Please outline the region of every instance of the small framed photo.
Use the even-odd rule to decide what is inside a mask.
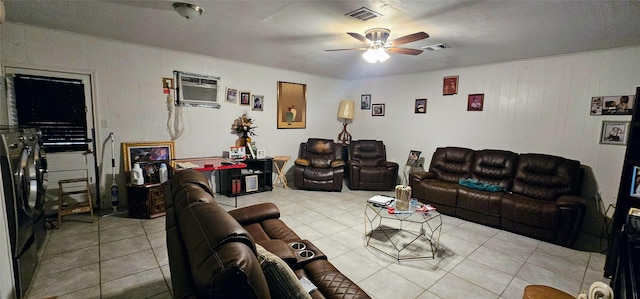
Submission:
[[[591,104],[590,115],[631,115],[635,101],[635,95],[623,95],[621,96],[600,96],[591,98]]]
[[[416,99],[415,102],[415,111],[413,111],[417,114],[425,114],[427,109],[427,99]]]
[[[240,92],[240,105],[250,105],[250,92],[246,92],[242,91],[244,92]]]
[[[262,111],[264,102],[263,101],[264,96],[260,95],[252,95],[252,99],[251,103],[252,107],[252,110],[257,111]]]
[[[230,149],[229,154],[229,158],[235,160],[244,160],[246,156],[246,150],[244,146],[231,146]]]
[[[385,104],[373,104],[371,105],[372,109],[372,116],[384,116],[385,114]]]
[[[443,82],[443,95],[453,95],[458,93],[458,82],[459,76],[455,75],[457,76],[448,76],[444,77]]]
[[[369,94],[364,94],[362,95],[361,96],[361,110],[369,110],[371,107],[371,95]]]
[[[174,82],[172,78],[162,78],[162,81],[163,89],[174,89]]]
[[[250,176],[245,176],[245,191],[248,192],[258,191],[258,176],[256,175],[248,175]]]
[[[234,88],[228,87],[226,89],[226,93],[225,100],[226,102],[235,103],[238,97],[238,90]]]
[[[414,167],[418,167],[419,165],[419,160],[421,153],[421,151],[411,150],[410,151],[406,164],[408,166]]]
[[[257,159],[262,159],[266,158],[266,153],[265,149],[257,149],[256,152]]]
[[[636,197],[640,197],[640,167],[638,166],[633,166],[632,174],[631,179],[631,185],[630,196]]]
[[[484,94],[469,94],[468,97],[468,102],[467,111],[482,111],[483,109]]]
[[[627,145],[627,135],[628,130],[629,122],[619,121],[603,121],[602,130],[600,140],[600,144]]]

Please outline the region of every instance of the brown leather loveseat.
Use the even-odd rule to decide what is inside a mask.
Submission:
[[[580,162],[556,156],[541,154],[517,154],[509,151],[489,149],[477,151],[459,147],[442,147],[436,149],[432,157],[428,172],[418,172],[410,174],[410,184],[414,197],[423,202],[432,204],[442,213],[482,224],[500,228],[527,236],[568,247],[573,246],[581,227],[586,208],[586,200],[578,196],[580,189],[582,174]]]
[[[195,170],[178,171],[170,181],[164,184],[166,215],[167,244],[174,298],[305,298],[370,298],[358,286],[342,274],[329,262],[324,254],[307,240],[303,240],[284,223],[279,219],[280,213],[273,203],[264,203],[232,210],[228,212],[216,203],[207,179]],[[283,289],[286,277],[300,287],[299,279],[310,280],[316,289],[308,293],[303,288],[299,287],[295,296]],[[275,267],[264,268],[266,264],[272,264],[274,255],[278,261]],[[277,271],[274,275],[274,269],[283,269],[287,271]]]

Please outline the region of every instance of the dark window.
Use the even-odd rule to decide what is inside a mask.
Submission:
[[[48,152],[77,151],[87,151],[88,145],[84,83],[80,80],[36,76],[16,75],[14,79],[14,85],[16,100],[16,107],[19,126],[35,126],[40,128],[42,132],[42,140],[44,149]]]

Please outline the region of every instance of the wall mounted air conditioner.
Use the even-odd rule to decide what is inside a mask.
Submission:
[[[192,107],[201,107],[220,108],[220,104],[218,102],[218,94],[220,79],[220,77],[201,75],[177,71],[174,71],[177,83],[177,104],[181,106]]]

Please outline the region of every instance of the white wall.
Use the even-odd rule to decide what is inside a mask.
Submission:
[[[265,148],[267,156],[280,155],[297,156],[298,144],[310,137],[335,138],[341,127],[335,116],[339,101],[345,97],[346,85],[344,81],[295,72],[258,66],[215,58],[127,43],[18,24],[7,23],[2,30],[2,63],[6,66],[24,66],[89,73],[94,74],[96,122],[99,159],[102,163],[102,186],[109,186],[111,178],[109,132],[114,132],[116,142],[155,141],[171,140],[166,128],[167,116],[166,96],[162,92],[162,77],[172,77],[175,70],[221,77],[223,90],[219,95],[223,97],[225,87],[229,86],[264,96],[263,111],[251,111],[249,106],[221,102],[221,109],[201,108],[183,108],[185,132],[175,143],[177,158],[198,157],[220,155],[236,142],[237,136],[231,133],[231,125],[234,119],[246,112],[255,121],[257,136],[251,138],[259,148]],[[277,81],[283,81],[307,84],[307,120],[306,129],[276,129]],[[124,177],[118,174],[120,189],[124,190]],[[103,207],[111,206],[103,191]],[[119,148],[115,158],[120,161]],[[109,127],[101,127],[104,121]],[[5,107],[1,114],[7,115]]]
[[[385,117],[371,116],[371,110],[357,110],[354,122],[348,127],[354,139],[379,138],[382,131],[389,157],[404,165],[410,150],[421,150],[427,167],[436,146],[460,146],[475,149],[503,149],[521,153],[529,152],[550,154],[578,160],[587,168],[583,194],[592,202],[597,191],[601,194],[605,207],[616,202],[619,181],[625,150],[624,146],[598,144],[603,120],[629,121],[632,116],[590,116],[590,101],[592,96],[633,95],[640,84],[640,47],[633,47],[472,67],[363,80],[352,82],[351,95],[371,94],[372,103],[385,103]],[[443,76],[459,75],[458,95],[442,96]],[[481,113],[467,111],[467,95],[484,92],[484,109]],[[414,114],[414,103],[417,98],[428,98],[426,114]],[[599,226],[588,228],[594,222],[585,221],[586,228],[599,234]]]

